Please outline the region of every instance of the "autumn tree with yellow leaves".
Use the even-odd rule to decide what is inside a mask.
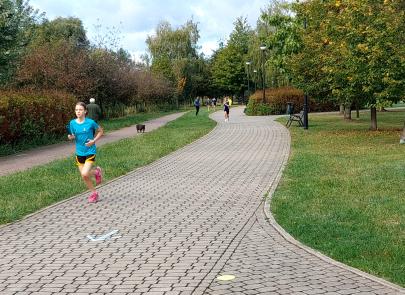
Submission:
[[[297,84],[315,97],[333,99],[345,105],[348,111],[353,104],[366,105],[371,108],[371,130],[377,130],[376,107],[384,101],[396,102],[404,98],[405,88],[405,43],[404,2],[400,0],[312,0],[293,5],[297,15],[297,21],[302,23],[306,22],[306,28],[302,27],[303,50],[291,58],[289,65]]]

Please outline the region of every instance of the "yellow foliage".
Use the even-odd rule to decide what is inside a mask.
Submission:
[[[186,82],[186,77],[184,77],[180,79],[177,84],[177,89],[180,94],[183,90],[185,86]]]
[[[367,49],[369,49],[367,45],[362,43],[359,43],[357,46],[357,47],[360,51],[365,52],[369,50]]]

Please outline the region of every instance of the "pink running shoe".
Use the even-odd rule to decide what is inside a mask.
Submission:
[[[94,191],[96,192],[94,192],[89,196],[88,201],[90,203],[96,203],[98,201],[99,197],[98,192]]]
[[[99,185],[102,181],[103,176],[102,175],[102,171],[101,167],[97,166],[95,169],[95,173],[96,185]]]

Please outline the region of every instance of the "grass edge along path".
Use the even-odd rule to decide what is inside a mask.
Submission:
[[[186,111],[186,108],[178,110],[157,112],[143,113],[138,113],[133,115],[129,115],[124,117],[116,118],[106,120],[104,119],[99,121],[100,126],[103,128],[105,133],[107,133],[123,128],[127,127],[147,121],[168,115],[180,112]],[[30,142],[23,142],[17,143],[14,147],[9,144],[4,144],[0,145],[0,157],[6,156],[13,155],[27,151],[47,145],[59,144],[67,141],[66,133],[62,135],[48,135],[43,138],[37,139]],[[76,116],[72,113],[72,119]]]
[[[24,171],[0,177],[0,225],[16,221],[43,208],[86,191],[85,187],[74,164],[74,155],[65,159],[54,161],[46,165],[40,166]],[[98,148],[96,164],[103,167],[105,174],[104,181],[108,181],[125,174],[139,167],[144,166],[189,144],[208,133],[216,126],[216,122],[208,118],[208,113],[202,109],[198,116],[190,112],[160,128],[148,133],[104,145]]]
[[[309,130],[294,126],[290,128],[291,138],[291,155],[280,182],[271,201],[271,210],[274,217],[280,225],[296,239],[334,259],[405,287],[405,203],[404,194],[405,168],[404,145],[399,145],[399,137],[405,116],[405,112],[396,112],[378,113],[379,131],[369,131],[369,112],[364,112],[360,118],[347,123],[338,115],[311,116]],[[278,122],[285,124],[287,118],[279,118]]]
[[[134,115],[130,115],[125,117],[115,118],[107,120],[102,120],[98,123],[103,127],[104,132],[108,133],[116,130],[142,123],[165,116],[176,113],[181,112],[188,111],[185,107],[184,109],[175,110],[171,111],[153,112],[147,113],[138,113]]]

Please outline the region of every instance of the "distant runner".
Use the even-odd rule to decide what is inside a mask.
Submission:
[[[224,110],[225,122],[228,122],[229,120],[229,110],[230,108],[228,100],[226,100],[224,104]]]

